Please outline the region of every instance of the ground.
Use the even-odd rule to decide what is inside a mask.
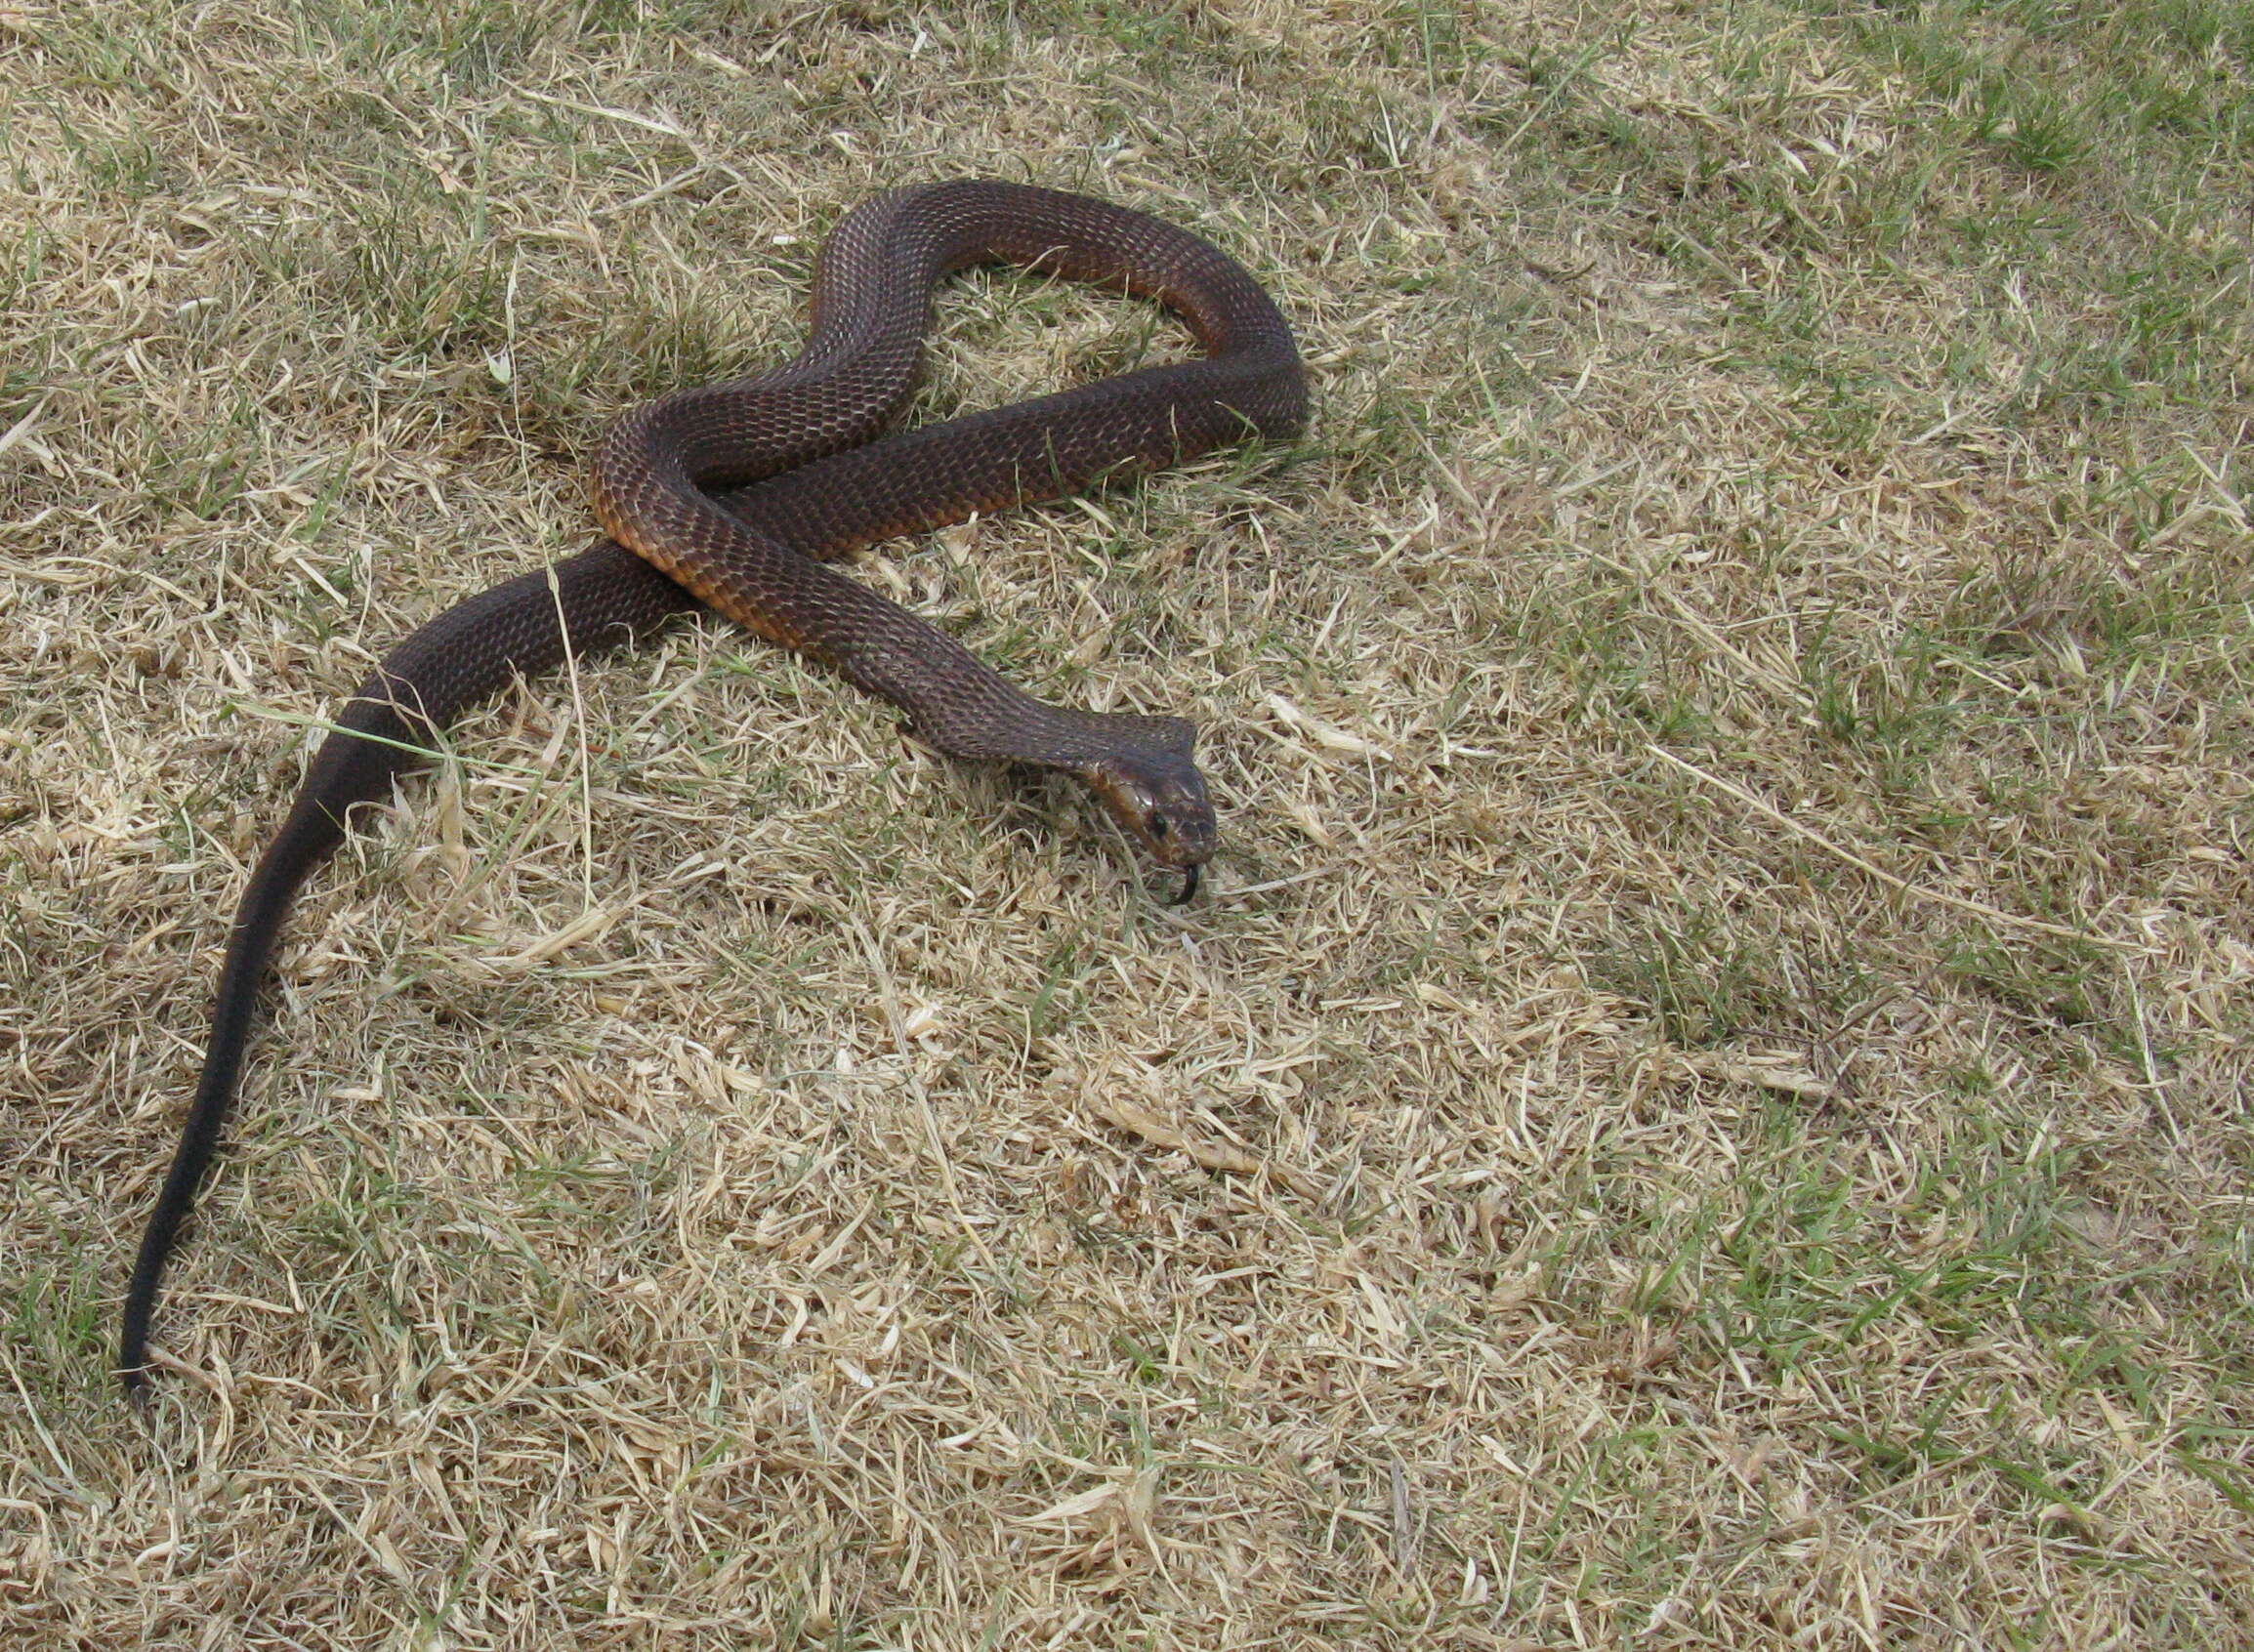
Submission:
[[[0,0],[0,1644],[46,1648],[2240,1648],[2254,1641],[2251,634],[2254,630],[2254,8],[2192,2],[1611,7],[1392,0],[740,5],[622,0]],[[1193,716],[1226,819],[1208,894],[1183,910],[1076,788],[936,759],[883,706],[716,620],[502,696],[313,884],[292,927],[234,1128],[158,1324],[168,1365],[145,1426],[109,1374],[123,1278],[195,1074],[227,915],[329,714],[386,646],[456,599],[588,541],[584,460],[607,419],[645,396],[771,365],[796,348],[813,249],[844,211],[889,186],[978,173],[1098,192],[1196,227],[1245,261],[1291,314],[1319,397],[1307,440],[880,549],[856,569],[1052,699]],[[922,417],[1016,398],[1190,347],[1154,310],[998,274],[951,287]]]

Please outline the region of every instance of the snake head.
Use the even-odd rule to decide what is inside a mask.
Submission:
[[[1218,842],[1218,822],[1201,774],[1188,756],[1156,752],[1119,753],[1079,765],[1075,770],[1121,827],[1140,842],[1161,865],[1192,873],[1213,855]]]

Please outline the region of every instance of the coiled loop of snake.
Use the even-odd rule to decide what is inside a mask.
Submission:
[[[1187,721],[1053,708],[1005,681],[949,637],[820,563],[872,543],[1177,462],[1248,437],[1286,440],[1303,426],[1307,397],[1302,367],[1284,319],[1249,273],[1198,236],[1143,214],[1079,195],[982,180],[901,189],[851,212],[824,246],[815,275],[811,338],[792,362],[754,379],[675,393],[624,416],[600,446],[592,490],[598,516],[616,539],[458,604],[404,640],[344,707],[245,891],[231,931],[199,1085],[138,1257],[124,1308],[118,1368],[129,1392],[143,1392],[150,1324],[164,1268],[192,1207],[235,1092],[258,992],[295,890],[341,842],[353,807],[380,801],[459,709],[522,677],[618,646],[702,600],[768,638],[813,655],[904,710],[919,736],[951,755],[1059,767],[1075,773],[1162,864],[1194,873],[1214,850],[1215,825]],[[1205,354],[875,440],[914,388],[936,286],[951,270],[982,262],[1013,264],[1158,299],[1186,320]]]
[[[1191,728],[1180,720],[1096,715],[1043,705],[987,669],[951,639],[812,558],[1173,462],[1250,435],[1294,434],[1305,417],[1305,383],[1289,332],[1273,304],[1242,268],[1198,237],[1145,215],[1073,194],[975,181],[902,191],[855,212],[825,245],[815,279],[814,338],[791,365],[756,380],[677,392],[622,418],[598,451],[592,497],[605,528],[711,605],[771,639],[821,658],[856,683],[905,709],[918,735],[950,755],[1064,767],[1085,779],[1116,818],[1165,866],[1193,869],[1214,850],[1214,815],[1190,755]],[[973,262],[1005,262],[1154,297],[1185,316],[1207,352],[1202,359],[1151,368],[857,448],[897,408],[918,375],[933,288],[947,272]],[[708,490],[750,484],[791,466],[772,488],[723,507]],[[804,461],[833,447],[847,449],[819,465]]]

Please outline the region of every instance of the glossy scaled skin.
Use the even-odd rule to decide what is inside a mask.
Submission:
[[[1280,439],[1298,431],[1307,405],[1299,361],[1281,314],[1243,269],[1198,237],[1147,216],[1076,195],[975,181],[901,191],[853,213],[825,246],[815,278],[814,336],[796,361],[759,378],[675,393],[625,416],[603,442],[595,464],[593,505],[605,529],[713,606],[771,639],[814,656],[906,711],[919,736],[952,755],[1048,765],[1075,771],[1161,864],[1183,869],[1210,858],[1215,839],[1211,810],[1190,757],[1191,729],[1176,720],[1092,714],[1047,706],[1008,683],[946,635],[813,558],[1190,458],[1255,434]],[[859,447],[908,395],[920,368],[934,287],[950,271],[979,261],[1014,264],[1153,296],[1183,313],[1208,352],[1202,360],[1156,367]],[[706,492],[770,478],[725,509]]]
[[[812,338],[792,362],[759,378],[671,395],[624,417],[600,448],[594,489],[598,515],[618,539],[487,592],[441,615],[396,649],[345,706],[237,907],[200,1083],[138,1258],[123,1312],[118,1370],[130,1393],[145,1393],[148,1333],[163,1271],[216,1147],[238,1079],[258,989],[296,888],[341,843],[352,807],[379,801],[461,708],[522,676],[617,647],[702,600],[903,707],[921,737],[954,755],[1048,765],[1073,771],[1161,863],[1194,874],[1214,850],[1215,823],[1186,721],[1050,708],[999,678],[944,634],[818,563],[865,545],[1170,464],[1250,436],[1288,439],[1306,417],[1304,375],[1285,321],[1249,274],[1200,238],[1143,215],[1079,196],[985,181],[904,189],[856,209],[832,233],[816,272]],[[1159,299],[1189,322],[1206,355],[873,441],[914,387],[935,286],[948,271],[981,261],[1016,264]]]

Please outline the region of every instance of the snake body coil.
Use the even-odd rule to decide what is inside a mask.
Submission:
[[[1198,236],[1140,213],[1070,193],[973,180],[910,188],[873,200],[843,219],[823,248],[814,278],[811,339],[792,362],[756,378],[672,394],[624,416],[599,448],[593,491],[597,515],[614,539],[457,605],[400,643],[345,706],[241,898],[220,981],[203,1072],[127,1291],[117,1367],[129,1392],[142,1392],[157,1287],[211,1159],[235,1090],[256,997],[297,888],[341,844],[352,807],[378,801],[463,706],[564,659],[608,651],[702,601],[902,707],[919,736],[952,755],[1066,768],[1163,864],[1194,873],[1213,850],[1215,828],[1187,721],[1053,708],[1006,682],[946,635],[820,563],[869,544],[1174,463],[1246,437],[1289,438],[1305,422],[1305,379],[1286,322],[1248,272]],[[1204,355],[875,440],[914,387],[937,283],[972,263],[1007,263],[1155,298],[1187,320]]]

